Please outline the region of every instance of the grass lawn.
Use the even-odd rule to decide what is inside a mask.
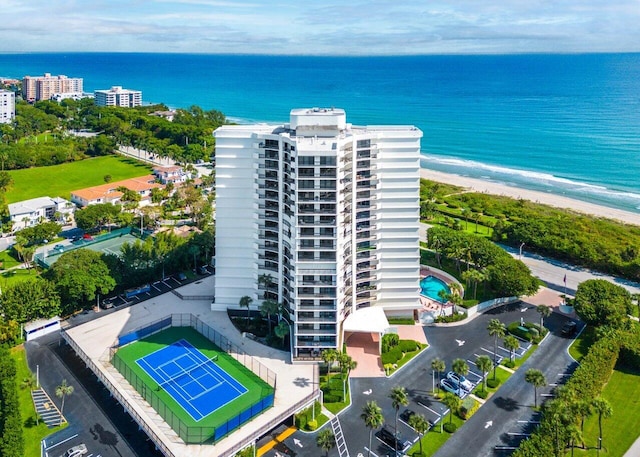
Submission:
[[[486,398],[490,398],[504,383],[512,374],[499,366],[496,370],[496,379],[500,380],[500,383],[497,387],[493,388],[487,386],[485,391],[489,392],[489,396]],[[481,382],[472,393],[476,395],[483,389],[483,385]],[[493,369],[487,376],[487,382],[489,379],[493,379]]]
[[[12,255],[15,251],[11,249],[7,249],[7,250],[0,252],[0,270],[11,268],[18,265],[22,263],[18,260]]]
[[[609,418],[602,420],[603,432],[603,448],[599,455],[622,457],[640,434],[640,416],[637,412],[640,407],[640,374],[627,372],[615,369],[601,396],[612,405],[613,415]],[[599,435],[597,415],[592,415],[585,421],[584,436],[587,447],[586,451],[576,448],[574,451],[576,456],[598,456],[597,445]],[[564,455],[571,455],[570,450]]]
[[[27,365],[26,357],[26,353],[22,345],[11,349],[11,354],[16,363],[17,373],[16,377],[18,386],[18,393],[25,445],[25,456],[39,456],[41,453],[40,444],[42,439],[51,434],[67,426],[67,424],[50,429],[40,420],[36,426],[37,417],[29,389],[21,388],[21,384],[24,379],[30,377],[31,373]]]
[[[443,430],[441,434],[440,422],[434,427],[422,437],[423,454],[428,457],[434,455],[439,449],[452,435]],[[406,454],[410,456],[414,455],[419,455],[420,449],[420,442],[415,443]],[[463,425],[464,421],[453,413],[452,418],[452,422],[456,424],[459,428]],[[443,417],[443,423],[448,423],[450,419],[448,414]]]
[[[263,399],[273,394],[273,388],[205,337],[190,327],[173,327],[120,348],[114,358],[114,364],[141,395],[143,395],[185,441],[192,443],[209,442],[216,435],[220,438],[229,423],[231,432],[238,424],[235,420],[240,413],[245,421],[248,409]],[[245,393],[230,400],[199,420],[195,420],[165,389],[158,388],[158,383],[135,361],[156,351],[161,350],[183,338],[209,359],[218,356],[215,363],[229,375],[247,389]]]
[[[417,343],[420,344],[420,349],[413,351],[404,353],[403,357],[395,364],[397,368],[392,368],[387,372],[387,376],[389,376],[409,362],[416,356],[429,346],[426,344]]]
[[[35,267],[30,269],[15,269],[1,273],[0,274],[0,288],[10,285],[23,281],[36,278],[40,275],[39,271]]]
[[[108,174],[112,176],[112,182],[139,176],[143,176],[151,173],[151,168],[147,165],[130,158],[123,157],[116,155],[110,155],[46,167],[40,167],[9,171],[14,182],[6,194],[7,202],[12,203],[33,198],[45,196],[69,199],[71,191],[106,183],[103,177]]]
[[[326,401],[328,400],[337,399],[342,400],[343,388],[343,376],[347,376],[338,372],[332,373],[329,379],[327,374],[320,377],[320,387],[324,395],[324,407],[334,414],[336,414],[346,408],[350,403],[350,397],[349,384],[348,379],[345,386],[346,388],[346,394],[345,401]]]
[[[573,358],[579,362],[587,353],[592,344],[595,342],[595,328],[591,326],[587,326],[580,336],[574,340],[569,349],[569,353]]]
[[[516,370],[537,350],[538,346],[537,344],[533,344],[529,349],[524,355],[524,356],[519,358],[517,357],[514,358],[515,366],[510,369],[515,370]],[[509,357],[507,357],[502,361],[501,365],[505,365],[505,363],[509,361]]]

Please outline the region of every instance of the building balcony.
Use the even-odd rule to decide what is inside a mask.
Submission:
[[[327,348],[336,348],[336,340],[332,339],[331,341],[297,341],[293,347],[300,348],[320,348],[318,349]]]
[[[313,329],[296,329],[296,334],[300,336],[303,335],[335,335],[337,334],[337,330],[333,330]]]
[[[295,320],[295,322],[300,323],[336,323],[336,319],[335,317],[331,318],[321,317],[302,317],[298,316]]]
[[[335,304],[331,305],[323,305],[320,304],[316,305],[300,305],[295,308],[299,311],[334,311],[336,310],[336,306]]]

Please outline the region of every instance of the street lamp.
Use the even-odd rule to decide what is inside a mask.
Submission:
[[[526,245],[524,244],[526,243],[522,242],[519,247],[519,260],[522,260],[522,253],[523,247]]]

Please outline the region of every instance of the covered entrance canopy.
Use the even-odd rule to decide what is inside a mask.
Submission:
[[[379,307],[367,307],[356,311],[348,316],[344,322],[343,325],[344,332],[373,333],[383,334],[390,326],[383,309]]]
[[[371,377],[384,376],[384,371],[381,363],[380,356],[382,335],[389,330],[389,324],[385,314],[381,307],[368,307],[356,311],[348,316],[343,323],[344,340],[347,347],[347,352],[357,363],[356,371],[351,376],[360,377],[358,376]]]

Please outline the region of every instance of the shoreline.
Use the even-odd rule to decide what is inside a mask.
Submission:
[[[475,178],[464,177],[456,174],[448,173],[421,168],[420,173],[421,178],[454,185],[477,192],[509,197],[517,199],[523,199],[559,208],[572,210],[583,214],[615,220],[625,223],[640,226],[640,214],[583,201],[571,198],[502,184]]]

